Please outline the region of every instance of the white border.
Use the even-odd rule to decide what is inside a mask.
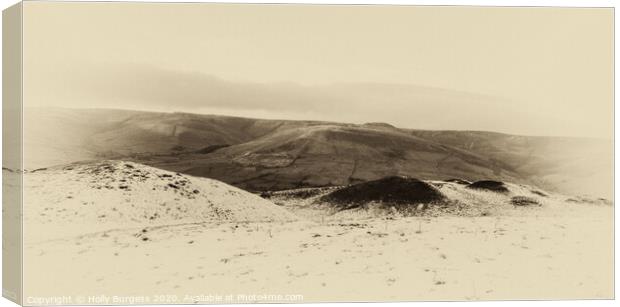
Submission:
[[[603,0],[522,0],[518,1],[498,0],[478,0],[474,1],[464,0],[444,0],[432,1],[410,0],[386,0],[382,1],[376,0],[304,0],[275,1],[271,0],[255,0],[233,1],[228,0],[212,1],[153,0],[134,0],[133,2],[206,2],[229,3],[284,3],[307,4],[385,4],[408,5],[447,5],[492,6],[531,6],[592,7],[616,7],[617,1]],[[341,307],[384,306],[388,305],[395,306],[413,305],[421,306],[520,306],[526,303],[531,306],[577,306],[583,304],[591,306],[610,306],[615,305],[614,301],[597,300],[599,301],[503,301],[477,302],[424,302],[402,303],[346,303],[302,304],[296,306],[320,307]],[[13,0],[1,0],[0,8],[5,9],[17,2]],[[17,306],[1,297],[0,306]],[[85,2],[129,2],[127,1],[109,1],[81,0]],[[618,150],[618,144],[615,144],[615,161],[619,157]],[[615,243],[618,247],[618,230],[615,229]],[[615,180],[614,190],[618,192],[620,184]],[[260,304],[264,306],[280,306],[283,304]],[[615,126],[614,135],[617,135],[620,128]],[[614,79],[616,92],[618,89],[618,81]],[[614,33],[618,33],[618,25],[615,24]],[[620,168],[615,164],[615,176]],[[614,46],[616,59],[618,54],[618,49]],[[614,107],[614,116],[619,115]],[[2,120],[0,116],[0,131],[2,126]],[[152,306],[171,306],[169,305],[148,305]],[[618,214],[615,210],[615,218],[618,219]],[[244,306],[242,305],[225,305],[229,306]],[[616,276],[618,271],[615,267]],[[0,39],[0,48],[2,43]],[[0,219],[0,228],[2,223]],[[616,253],[616,261],[618,254]]]

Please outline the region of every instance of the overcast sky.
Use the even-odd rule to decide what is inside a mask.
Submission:
[[[516,134],[613,137],[613,11],[609,9],[363,6],[239,5],[160,3],[80,3],[26,2],[24,17],[25,106],[99,107],[208,113],[270,118],[310,119],[352,122],[387,122],[400,127],[430,129],[489,130]]]

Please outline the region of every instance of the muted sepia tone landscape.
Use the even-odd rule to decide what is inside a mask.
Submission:
[[[33,297],[118,295],[175,297],[162,303],[207,303],[199,295],[302,295],[304,302],[535,299],[613,299],[613,144],[612,9],[441,7],[91,3],[29,3],[24,6],[24,168],[3,168],[3,177],[24,174],[24,295]]]

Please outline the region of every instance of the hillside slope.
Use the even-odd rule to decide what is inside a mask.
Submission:
[[[82,160],[125,157],[136,154],[165,154],[183,151],[197,150],[213,145],[228,145],[246,142],[295,122],[262,120],[235,117],[178,113],[162,113],[107,109],[30,108],[25,110],[25,160],[29,169],[69,163]]]
[[[510,168],[524,177],[530,179],[531,183],[543,188],[555,190],[570,194],[586,193],[611,198],[613,189],[613,141],[583,138],[517,136],[490,132],[468,131],[435,131],[409,130],[412,135],[434,141],[485,156],[496,161],[503,161],[508,164]]]

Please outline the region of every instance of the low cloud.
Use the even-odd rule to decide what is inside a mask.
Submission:
[[[562,135],[566,119],[555,122],[548,116],[520,109],[518,104],[500,98],[465,92],[436,88],[402,84],[360,83],[344,83],[310,86],[287,82],[270,84],[224,80],[204,73],[176,71],[132,64],[119,66],[107,65],[87,70],[59,72],[59,78],[48,82],[37,91],[39,104],[66,107],[97,107],[194,112],[211,112],[230,115],[273,118],[307,119],[362,123],[367,122],[387,122],[400,127],[427,129],[484,130],[533,135]]]

